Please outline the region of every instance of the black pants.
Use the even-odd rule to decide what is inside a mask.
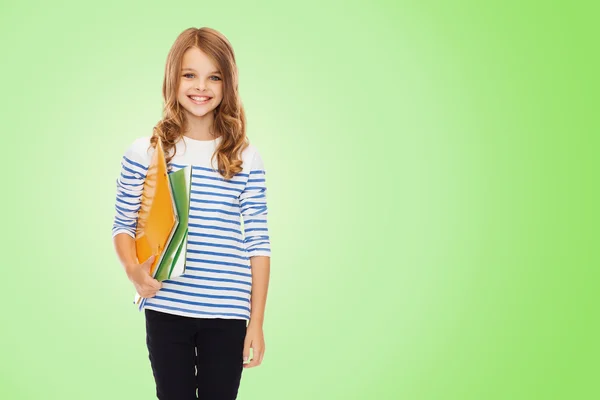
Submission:
[[[194,399],[211,400],[232,400],[236,399],[243,369],[243,350],[247,321],[240,319],[194,318],[181,316],[145,309],[146,325],[146,339],[150,361],[156,385],[156,392],[158,400],[190,400]],[[198,389],[198,398],[195,394]]]

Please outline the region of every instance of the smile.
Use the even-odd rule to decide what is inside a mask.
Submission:
[[[211,97],[203,96],[188,96],[193,103],[196,104],[200,105],[208,103],[211,99]]]

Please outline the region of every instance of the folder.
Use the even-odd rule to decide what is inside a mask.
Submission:
[[[189,211],[190,203],[192,171],[191,166],[187,166],[177,171],[169,174],[169,179],[176,207],[176,211],[178,216],[178,225],[164,252],[162,259],[155,271],[154,278],[160,281],[173,278],[182,275],[185,271]]]
[[[165,250],[168,246],[174,234],[179,223],[177,208],[172,190],[161,140],[159,139],[147,172],[142,193],[141,205],[138,215],[135,243],[136,253],[139,263],[146,261],[152,254],[156,255],[150,269],[150,275],[154,276],[158,266],[160,266],[165,254]],[[139,304],[141,296],[136,293],[135,303]]]

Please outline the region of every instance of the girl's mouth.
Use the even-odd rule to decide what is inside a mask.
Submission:
[[[212,99],[211,97],[203,96],[188,96],[193,103],[195,104],[202,105],[207,103]]]

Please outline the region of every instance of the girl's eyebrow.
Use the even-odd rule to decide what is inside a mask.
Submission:
[[[189,71],[197,72],[194,69],[190,68],[183,68],[182,71],[191,70]],[[214,71],[210,72],[210,74],[220,74],[220,72],[218,71]]]

